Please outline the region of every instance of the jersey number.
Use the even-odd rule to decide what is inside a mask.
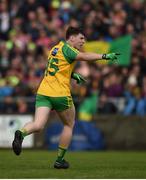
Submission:
[[[58,63],[58,59],[56,58],[52,58],[50,59],[49,59],[46,69],[45,75],[47,76],[49,74],[52,76],[54,76],[59,69],[57,65]]]

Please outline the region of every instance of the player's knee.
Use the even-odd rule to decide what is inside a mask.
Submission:
[[[72,129],[73,129],[75,124],[75,120],[71,121],[68,123],[68,126]]]
[[[44,128],[45,127],[40,124],[35,124],[35,128],[36,132],[39,132],[43,130]]]
[[[72,128],[73,128],[75,124],[75,119],[72,123]]]

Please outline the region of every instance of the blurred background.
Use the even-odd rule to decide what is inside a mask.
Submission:
[[[64,39],[66,29],[69,25],[83,28],[86,36],[86,43],[83,51],[90,51],[99,53],[116,52],[120,52],[121,56],[117,62],[111,63],[102,60],[95,63],[78,62],[74,71],[83,75],[87,80],[86,84],[78,85],[73,79],[71,83],[72,89],[72,94],[76,108],[76,123],[72,142],[70,146],[70,150],[94,150],[117,149],[146,149],[146,0],[125,0],[121,1],[117,0],[50,0],[1,0],[0,3],[0,148],[11,147],[11,144],[15,130],[22,127],[26,122],[32,121],[35,108],[35,96],[36,90],[43,76],[47,61],[47,55],[52,46]],[[34,148],[42,148],[50,150],[56,150],[62,126],[56,113],[53,110],[44,131],[38,134],[28,136],[24,142],[25,147]]]

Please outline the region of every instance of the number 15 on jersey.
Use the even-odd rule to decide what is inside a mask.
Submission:
[[[56,58],[51,58],[50,60],[49,58],[47,65],[45,73],[45,77],[46,76],[49,74],[49,75],[54,76],[57,72],[59,70],[58,65],[58,59]]]

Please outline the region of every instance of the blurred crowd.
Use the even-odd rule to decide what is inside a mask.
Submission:
[[[72,81],[72,93],[76,106],[78,110],[82,109],[81,105],[86,104],[86,100],[93,105],[92,100],[92,96],[96,96],[95,106],[93,107],[98,114],[111,114],[120,113],[124,115],[140,115],[142,116],[146,114],[146,0],[87,0],[32,0],[1,0],[0,3],[0,113],[34,113],[34,107],[35,93],[39,83],[43,76],[47,61],[47,55],[50,48],[64,38],[66,29],[69,25],[77,27],[82,27],[86,36],[86,41],[101,40],[110,42],[117,38],[128,34],[132,34],[132,47],[131,64],[127,67],[115,65],[110,66],[96,63],[89,63],[81,62],[76,65],[75,71],[80,73],[87,79],[87,83],[82,85],[77,85],[75,81]]]

